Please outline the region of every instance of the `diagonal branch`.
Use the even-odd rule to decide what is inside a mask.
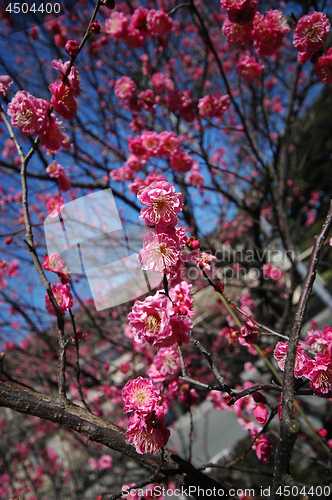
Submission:
[[[311,256],[307,274],[304,282],[299,300],[294,317],[290,336],[288,346],[284,372],[283,389],[282,409],[280,429],[280,439],[276,455],[272,500],[275,498],[277,488],[282,483],[283,479],[288,472],[291,454],[299,428],[299,424],[294,418],[294,369],[296,354],[305,312],[311,291],[315,280],[319,259],[323,249],[324,243],[332,226],[332,199],[330,203],[330,208],[319,235],[315,237],[315,242]]]

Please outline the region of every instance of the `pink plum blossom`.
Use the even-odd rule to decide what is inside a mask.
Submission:
[[[68,120],[72,119],[76,114],[77,108],[77,104],[75,100],[74,95],[70,88],[62,82],[56,82],[48,86],[52,94],[51,102],[55,111],[61,115],[64,118]]]
[[[121,38],[125,35],[128,24],[128,20],[126,16],[122,13],[117,11],[113,11],[110,16],[105,22],[105,30],[107,34],[113,36],[117,38]]]
[[[318,79],[322,82],[326,84],[331,84],[332,82],[332,47],[331,47],[320,57],[319,57],[315,64],[315,73]]]
[[[52,114],[49,119],[47,126],[39,135],[39,139],[42,145],[46,148],[52,153],[56,153],[60,151],[62,147],[70,146],[69,137],[64,133],[60,122],[56,119],[54,115]]]
[[[157,226],[160,228],[164,228],[170,226],[175,226],[178,220],[177,214],[183,209],[182,193],[175,193],[175,187],[166,181],[156,181],[140,191],[137,196],[142,205],[148,205],[144,208],[141,211],[140,219],[144,221],[147,225]]]
[[[36,135],[45,130],[48,120],[48,112],[50,108],[50,104],[46,101],[42,99],[37,99],[26,91],[24,90],[17,92],[9,104],[7,112],[10,117],[11,115],[11,122],[14,127],[17,127],[22,134],[27,136]]]
[[[144,248],[140,252],[138,257],[143,270],[148,270],[156,273],[169,274],[178,261],[180,254],[180,249],[178,240],[175,231],[168,230],[168,228],[160,230],[152,230],[144,234],[143,241]]]
[[[253,413],[256,419],[259,424],[263,425],[267,422],[268,416],[268,411],[264,405],[265,404],[261,403],[254,408]]]
[[[122,77],[116,81],[114,88],[114,92],[116,96],[120,99],[130,99],[133,95],[136,89],[136,85],[134,81],[129,77],[128,76],[124,76]]]
[[[311,386],[313,390],[319,394],[329,394],[332,390],[332,361],[331,357],[327,354],[321,353],[317,353],[314,360],[309,360],[304,368],[304,374],[311,382]]]
[[[302,346],[298,345],[294,369],[294,374],[295,378],[301,378],[305,374],[306,366],[309,361],[309,359],[306,354]],[[274,350],[274,356],[278,363],[280,369],[284,372],[284,367],[286,359],[288,344],[288,342],[282,343],[284,342],[278,342]]]
[[[147,18],[148,28],[152,35],[163,36],[169,34],[172,29],[173,23],[173,19],[166,14],[162,9],[158,10],[153,9],[148,11]]]
[[[66,81],[67,85],[69,86],[71,91],[74,96],[78,96],[81,92],[80,84],[80,80],[78,72],[73,64],[70,71]],[[70,63],[70,61],[66,61],[65,63],[60,59],[58,60],[53,60],[52,63],[53,68],[57,69],[61,74],[60,78],[61,80],[66,73]]]
[[[294,40],[293,38],[294,47],[301,53],[313,54],[323,46],[328,36],[330,28],[330,24],[326,15],[322,12],[313,11],[308,14],[301,17],[296,24],[294,31]]]
[[[147,415],[143,416],[135,412],[130,416],[126,434],[128,441],[135,447],[137,452],[141,454],[148,453],[154,454],[158,452],[159,449],[166,446],[171,432],[165,427],[163,416],[158,416],[154,410],[153,412]]]
[[[161,382],[165,381],[168,376],[173,375],[179,371],[181,366],[180,361],[179,354],[172,348],[161,348],[158,352],[156,356],[154,357],[153,362],[148,371],[148,376],[155,382]]]
[[[221,4],[222,8],[226,9],[229,19],[231,22],[239,24],[245,24],[253,20],[258,6],[259,0],[221,0]]]
[[[273,453],[274,449],[274,444],[271,438],[270,438],[265,434],[261,434],[263,435],[260,435],[258,439],[257,439],[252,447],[256,452],[257,458],[264,463],[267,463]]]
[[[264,17],[263,15],[257,12],[254,19],[254,26],[252,34],[252,37],[254,41],[254,49],[257,55],[262,56],[270,56],[276,53],[282,44],[284,35],[290,31],[290,28],[284,15],[279,10],[269,10]]]
[[[67,285],[58,284],[50,287],[62,314],[65,315],[65,312],[69,310],[73,305],[73,300],[72,296],[70,292],[70,287]],[[48,293],[45,296],[45,305],[48,313],[54,315],[55,313],[53,306],[49,298]]]
[[[0,95],[4,96],[6,95],[6,91],[10,88],[10,86],[13,82],[11,78],[7,75],[0,75]]]
[[[193,165],[193,160],[189,154],[185,151],[181,150],[179,150],[171,156],[170,161],[170,165],[175,172],[181,173],[185,173],[189,171],[192,167]]]
[[[265,66],[257,62],[255,58],[247,55],[242,55],[239,59],[236,66],[236,71],[238,75],[246,81],[250,81],[258,78],[261,74]]]
[[[138,376],[137,379],[128,381],[122,390],[122,394],[124,406],[123,412],[126,413],[133,411],[137,411],[141,415],[145,415],[154,411],[161,400],[160,391],[155,387],[151,381]]]
[[[42,268],[58,274],[62,284],[66,284],[66,283],[70,282],[70,275],[69,271],[65,262],[57,252],[48,256],[45,256],[43,261]]]
[[[229,43],[236,46],[240,46],[244,44],[249,42],[251,39],[252,23],[247,23],[243,25],[237,24],[232,22],[228,19],[226,19],[223,24],[222,31],[223,35],[224,35]]]

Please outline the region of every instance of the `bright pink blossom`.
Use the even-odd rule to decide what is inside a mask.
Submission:
[[[245,24],[253,20],[258,6],[259,0],[221,0],[221,4],[222,8],[226,9],[229,19],[231,22],[239,24]]]
[[[172,30],[173,22],[172,18],[167,15],[162,9],[158,10],[149,10],[147,17],[148,28],[152,35],[156,35],[161,36],[167,35]]]
[[[47,201],[46,208],[48,214],[53,218],[58,217],[61,212],[61,208],[65,203],[64,199],[60,196],[53,196]]]
[[[242,78],[246,81],[250,81],[258,78],[261,74],[264,68],[264,65],[257,62],[255,58],[247,55],[242,55],[239,59],[236,66],[236,73]]]
[[[256,450],[256,454],[258,459],[264,463],[268,463],[269,460],[274,450],[274,444],[271,438],[270,438],[265,434],[263,434],[259,436],[259,437],[255,442],[252,448]]]
[[[115,95],[120,99],[130,99],[136,89],[136,85],[134,81],[129,77],[128,76],[124,76],[122,77],[116,81],[114,88]]]
[[[159,292],[156,295],[147,297],[143,302],[137,300],[127,318],[130,325],[135,329],[139,339],[145,340],[150,344],[159,348],[162,347],[169,347],[175,343],[172,334],[172,330],[170,324],[170,315],[171,309],[169,299],[164,295]]]
[[[126,413],[133,411],[137,411],[141,415],[145,415],[154,411],[161,401],[160,391],[155,387],[151,381],[138,376],[137,379],[128,381],[122,390],[122,394],[124,407],[123,412]]]
[[[48,117],[48,112],[50,108],[50,104],[46,101],[42,99],[37,99],[26,91],[22,90],[17,92],[9,104],[7,109],[9,117],[11,115],[11,122],[14,127],[18,127],[19,131],[24,135],[28,136],[32,135],[36,135],[43,131],[47,127]]]
[[[257,12],[254,19],[252,37],[254,41],[254,49],[257,55],[262,56],[270,56],[276,53],[282,44],[284,35],[290,31],[290,28],[284,15],[278,10],[269,10],[264,17],[264,16]]]
[[[221,391],[213,390],[211,390],[208,394],[206,398],[209,401],[213,403],[214,408],[215,408],[221,411],[222,410],[231,410],[231,407],[226,404],[231,400],[231,397],[227,395],[225,397]]]
[[[193,306],[193,300],[190,294],[192,287],[193,286],[185,281],[183,281],[170,290],[170,296],[174,303],[181,313],[181,314],[191,316],[196,313],[192,310]]]
[[[273,281],[278,281],[284,277],[284,275],[283,271],[275,267],[271,264],[265,264],[264,263],[263,268],[264,277],[271,279]]]
[[[296,49],[301,53],[313,54],[323,46],[328,36],[330,28],[330,24],[326,15],[322,12],[313,11],[308,14],[301,17],[296,24],[294,31],[294,37],[293,42]]]
[[[154,156],[158,155],[160,148],[160,140],[159,136],[156,132],[150,131],[146,132],[145,132],[141,135],[142,145],[146,152],[149,156]]]
[[[309,360],[304,368],[304,374],[311,382],[311,386],[313,390],[319,394],[329,394],[332,390],[332,361],[331,357],[327,354],[321,353],[317,353],[314,360]]]
[[[46,148],[52,153],[56,153],[61,150],[62,146],[67,147],[67,143],[70,147],[69,137],[62,131],[61,122],[58,121],[52,113],[49,119],[48,123],[45,129],[39,134],[39,139],[42,145]]]
[[[69,310],[73,305],[73,300],[72,296],[70,292],[70,287],[67,285],[58,284],[50,287],[62,314],[65,315],[65,312]],[[55,315],[55,312],[53,306],[49,298],[48,293],[45,296],[45,306],[49,314]]]
[[[294,374],[295,378],[301,378],[305,373],[306,366],[309,361],[309,359],[306,354],[302,346],[298,345],[294,369]],[[280,369],[284,372],[284,367],[286,359],[288,344],[288,342],[284,343],[282,342],[278,342],[275,348],[274,352],[274,356],[278,363]]]
[[[160,228],[164,228],[170,226],[175,226],[178,220],[177,214],[183,209],[182,193],[175,193],[175,187],[167,181],[156,181],[140,191],[137,196],[142,205],[148,205],[141,210],[140,219],[144,221],[147,225],[157,226]]]
[[[154,454],[158,452],[159,449],[166,446],[171,432],[165,427],[163,416],[158,416],[154,410],[153,412],[143,417],[139,413],[135,412],[130,416],[126,434],[128,441],[135,447],[137,452],[141,454],[148,453]]]
[[[6,95],[6,91],[10,88],[10,86],[13,82],[11,78],[9,76],[5,75],[0,75],[0,95],[4,96]]]
[[[322,82],[326,84],[331,84],[332,82],[332,47],[330,47],[322,56],[318,58],[317,62],[315,64],[315,73],[318,79]]]
[[[162,131],[159,135],[160,150],[158,154],[163,155],[170,157],[176,153],[179,149],[181,145],[182,141],[182,140],[178,135],[173,132]]]
[[[192,167],[193,165],[193,159],[186,151],[180,150],[175,153],[172,156],[170,160],[170,165],[173,169],[175,171],[179,173],[185,173],[189,171]]]
[[[81,92],[80,84],[80,80],[78,72],[73,64],[70,71],[66,81],[67,85],[69,86],[71,91],[74,96],[78,96]],[[65,63],[60,59],[58,60],[53,60],[52,63],[53,68],[57,69],[61,74],[60,78],[61,80],[66,73],[70,63],[70,61],[66,61]]]
[[[226,38],[229,43],[236,46],[240,46],[244,44],[249,42],[251,39],[252,23],[247,23],[244,25],[237,24],[232,22],[227,18],[224,22],[222,29],[222,33]]]
[[[55,111],[61,115],[64,118],[68,120],[72,119],[76,114],[77,108],[77,104],[75,100],[74,95],[70,88],[62,82],[56,82],[48,86],[52,94],[51,102]]]
[[[104,454],[97,460],[93,459],[95,458],[89,458],[88,462],[93,471],[94,470],[103,470],[107,469],[112,468],[113,464],[113,458],[109,455]]]
[[[216,94],[214,95],[208,95],[203,98],[199,99],[198,107],[199,115],[205,118],[222,118],[228,110],[230,105],[230,97],[227,95],[223,95],[221,96]]]

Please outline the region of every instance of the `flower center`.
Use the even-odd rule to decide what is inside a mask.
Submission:
[[[155,313],[148,316],[145,321],[145,324],[148,331],[155,333],[159,330],[159,328],[161,321],[159,316]]]

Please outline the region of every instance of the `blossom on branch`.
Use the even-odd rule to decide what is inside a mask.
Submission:
[[[144,221],[147,225],[157,226],[160,228],[164,228],[170,226],[175,226],[178,220],[177,213],[181,212],[183,207],[182,194],[178,193],[175,193],[175,187],[166,181],[157,181],[138,192],[137,196],[142,205],[148,205],[141,210],[140,219]]]
[[[73,305],[73,298],[70,292],[70,287],[67,285],[58,284],[50,287],[62,314],[65,315],[65,312],[69,310]],[[45,296],[45,307],[49,314],[55,315],[55,311],[47,293]]]
[[[137,379],[128,381],[122,390],[122,394],[124,407],[123,412],[126,413],[133,411],[138,411],[142,416],[152,412],[159,403],[160,403],[161,399],[160,391],[155,387],[151,381],[138,376]]]
[[[48,112],[50,108],[50,104],[46,101],[42,99],[37,99],[26,91],[24,90],[17,92],[9,104],[7,111],[9,116],[11,116],[11,122],[13,126],[18,128],[21,133],[26,136],[35,136],[46,129],[48,121]]]
[[[306,53],[310,55],[320,49],[324,44],[328,36],[330,28],[330,24],[326,15],[322,12],[313,11],[299,19],[294,30],[294,40],[293,38],[294,47],[301,53]]]

